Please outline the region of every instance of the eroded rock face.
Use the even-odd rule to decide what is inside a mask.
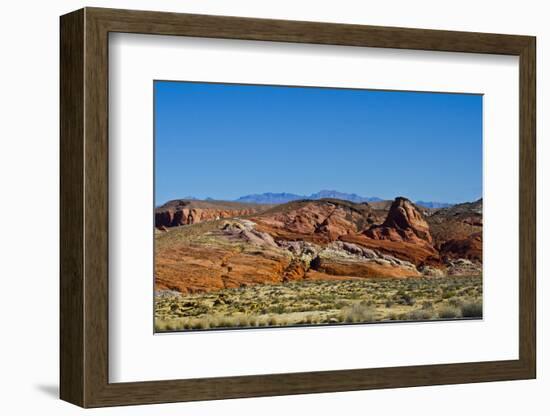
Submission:
[[[258,224],[257,228],[270,234],[279,239],[294,240],[300,239],[317,243],[334,241],[345,235],[352,234],[362,231],[371,225],[382,221],[367,204],[355,204],[344,201],[332,200],[320,200],[316,201],[298,201],[286,204],[285,208],[275,212],[267,211],[252,218]]]
[[[460,258],[458,259],[454,259],[447,262],[446,272],[445,274],[449,276],[461,276],[478,275],[482,273],[482,264],[478,262]]]
[[[274,247],[278,247],[272,236],[266,233],[255,230],[255,224],[250,221],[242,220],[238,222],[238,221],[225,222],[222,227],[222,234],[232,241],[241,241],[252,245]]]
[[[250,204],[229,201],[201,200],[194,200],[180,199],[170,201],[155,209],[155,227],[159,228],[164,227],[173,227],[185,225],[190,225],[206,221],[210,221],[225,218],[245,216],[257,213],[272,207],[268,205]]]
[[[482,262],[482,233],[474,233],[466,238],[460,239],[453,239],[441,244],[440,251],[441,256],[454,259],[465,259]]]
[[[258,211],[254,209],[223,210],[210,208],[204,209],[197,208],[189,209],[183,208],[181,209],[168,209],[161,211],[155,213],[155,225],[157,228],[166,227],[171,227],[194,224],[206,221],[216,220],[223,218],[228,218],[253,214]]]
[[[316,258],[311,261],[310,265],[313,270],[331,275],[340,276],[371,277],[411,277],[420,275],[414,264],[386,254],[380,253],[374,250],[362,247],[356,244],[345,242],[337,241],[330,244],[321,250]]]
[[[155,284],[156,290],[173,290],[183,293],[194,293],[207,292],[227,288],[237,288],[243,286],[258,284],[281,283],[283,279],[283,275],[290,262],[291,258],[276,250],[266,250],[262,256],[257,255],[254,251],[242,252],[231,247],[220,244],[204,244],[200,245],[186,245],[162,248],[161,253],[155,260]]]
[[[420,211],[416,208],[412,202],[405,198],[399,197],[394,200],[391,206],[386,219],[382,225],[372,227],[365,232],[367,236],[374,239],[385,240],[413,242],[417,240],[422,240],[430,244],[432,243],[432,237],[430,233],[430,228]]]
[[[444,243],[451,240],[458,240],[467,239],[470,235],[482,232],[483,222],[482,212],[483,206],[483,202],[482,199],[471,203],[458,204],[450,208],[438,210],[427,218],[432,236],[434,240],[434,245],[437,249]]]

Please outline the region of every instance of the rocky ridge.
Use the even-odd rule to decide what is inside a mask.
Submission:
[[[232,202],[220,201],[173,200],[155,209],[155,227],[159,229],[164,229],[170,227],[195,224],[200,222],[216,220],[217,219],[244,216],[256,213],[271,207],[268,205],[243,204]]]
[[[157,235],[155,272],[157,289],[192,293],[264,283],[278,283],[304,279],[344,279],[368,277],[399,278],[421,276],[435,277],[447,275],[476,274],[481,273],[481,231],[464,236],[462,227],[456,237],[440,241],[445,217],[456,218],[455,224],[461,224],[470,218],[472,227],[478,227],[478,206],[460,207],[451,213],[436,212],[428,217],[407,198],[395,198],[385,216],[368,203],[356,203],[333,199],[295,201],[274,207],[256,206],[251,213],[234,205],[221,207],[218,202],[215,209],[177,203],[162,209],[159,213],[174,210],[169,224],[174,223],[175,212],[181,212],[182,218],[193,218],[185,223],[193,226],[171,228],[168,232]],[[433,223],[439,234],[433,237]]]

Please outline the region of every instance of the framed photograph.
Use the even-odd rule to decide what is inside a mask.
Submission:
[[[536,377],[535,288],[535,159],[535,37],[92,8],[84,8],[61,17],[61,369],[60,398],[83,407],[93,407],[524,379]]]

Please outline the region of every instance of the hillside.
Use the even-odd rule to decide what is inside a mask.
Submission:
[[[159,228],[163,228],[194,224],[205,221],[209,221],[221,218],[227,218],[248,215],[269,209],[272,205],[265,205],[234,202],[235,201],[197,200],[180,199],[170,201],[155,209],[155,227]]]
[[[482,258],[483,202],[481,198],[480,200],[470,203],[459,204],[446,209],[441,209],[432,214],[428,219],[434,240],[434,244],[438,249],[442,256],[452,258],[463,258],[481,262]]]
[[[481,271],[481,202],[441,209],[425,215],[424,210],[405,198],[395,198],[388,208],[365,202],[359,203],[336,199],[300,200],[274,206],[220,201],[173,201],[157,209],[158,220],[185,226],[167,228],[156,234],[155,281],[157,290],[173,290],[184,293],[194,293],[266,283],[275,284],[298,280],[333,280],[368,277],[407,277],[457,275],[478,275]],[[474,227],[471,234],[467,232],[467,226]]]

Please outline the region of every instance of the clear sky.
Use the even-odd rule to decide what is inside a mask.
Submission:
[[[286,192],[306,195],[325,189],[387,199],[402,196],[417,200],[455,203],[480,199],[482,192],[482,95],[340,89],[197,83],[155,81],[155,204],[159,205],[169,200],[189,196],[231,200],[247,194],[270,192]]]

